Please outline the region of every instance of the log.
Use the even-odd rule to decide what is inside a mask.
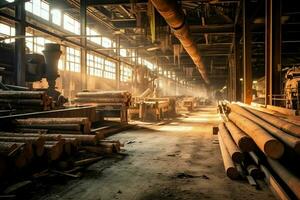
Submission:
[[[3,156],[7,155],[18,147],[19,146],[15,143],[12,143],[0,142],[0,155],[5,155]]]
[[[77,131],[73,130],[75,131],[69,130],[48,130],[48,133],[51,134],[73,134],[71,135],[75,134],[79,135],[84,134],[83,131]]]
[[[234,164],[229,153],[228,152],[224,144],[220,135],[221,134],[218,134],[219,144],[223,161],[224,166],[226,174],[230,179],[238,179],[239,177],[239,173]]]
[[[90,158],[77,161],[74,162],[74,166],[76,167],[79,166],[88,165],[98,161],[104,158],[101,156],[98,157]]]
[[[24,125],[21,124],[16,126],[19,128],[29,128],[44,129],[55,130],[59,130],[76,131],[81,131],[81,125],[77,124],[40,124]]]
[[[232,104],[229,106],[232,111],[240,114],[257,124],[266,130],[270,133],[288,146],[292,148],[293,150],[299,154],[300,154],[300,138],[290,135],[275,127],[251,113],[245,109],[244,109],[238,105],[234,104]]]
[[[90,146],[84,146],[80,148],[82,149],[89,152],[94,153],[101,155],[112,154],[113,152],[113,148],[106,147]]]
[[[111,98],[115,98],[130,97],[131,99],[131,94],[127,91],[98,91],[94,92],[78,92],[76,95],[76,97],[84,98],[99,97],[97,98],[106,97]]]
[[[47,125],[54,124],[78,124],[85,125],[90,123],[89,119],[84,117],[79,117],[77,118],[34,118],[20,119],[16,119],[16,123],[22,125],[26,125],[39,124],[39,125],[43,124]]]
[[[241,115],[231,112],[228,116],[230,120],[234,123],[242,130],[248,135],[252,138],[262,152],[266,155],[272,158],[277,159],[278,159],[283,155],[284,151],[284,145],[272,136],[258,125],[250,120],[249,120]]]
[[[38,106],[49,105],[47,104],[41,99],[1,99],[0,97],[0,104],[2,105],[6,104],[10,104],[24,106]]]
[[[271,190],[276,196],[278,199],[285,200],[290,200],[289,196],[287,195],[285,191],[278,182],[273,176],[269,170],[262,164],[261,164],[260,160],[254,152],[250,152],[249,154],[254,162],[259,166],[261,170],[264,174],[265,178],[265,180]]]
[[[38,157],[42,156],[44,151],[44,147],[45,139],[42,137],[16,137],[4,136],[0,136],[0,141],[8,142],[12,142],[27,143],[33,144],[35,153]]]
[[[281,179],[282,181],[286,183],[287,187],[288,186],[298,199],[300,199],[300,179],[293,174],[280,163],[278,161],[268,158],[266,159],[271,167]]]
[[[264,177],[263,174],[260,169],[256,166],[252,164],[251,164],[247,166],[246,169],[249,175],[256,179],[258,179]]]
[[[22,153],[25,157],[28,163],[29,162],[30,162],[34,156],[34,153],[33,148],[31,143],[14,143],[18,146],[17,147],[15,150],[8,154],[8,157],[14,157],[20,153],[21,151]],[[7,143],[9,143],[8,141]],[[12,141],[11,143],[13,143]]]
[[[15,131],[23,133],[36,133],[45,134],[49,131],[46,129],[39,129],[25,128],[19,128],[15,129]]]
[[[0,91],[0,98],[3,99],[43,99],[47,96],[45,92],[41,91]]]
[[[240,129],[233,123],[229,121],[230,122],[226,122],[225,124],[235,142],[243,152],[249,152],[254,150],[255,148],[255,144],[252,138],[250,137],[244,132]]]
[[[242,162],[244,159],[244,157],[241,151],[240,151],[230,135],[230,134],[227,130],[224,125],[224,123],[220,123],[218,127],[219,129],[219,133],[225,146],[233,161],[237,163],[242,163]]]
[[[98,97],[90,98],[92,97],[88,98],[89,97],[82,98],[82,97],[80,98],[76,98],[75,97],[74,102],[79,103],[126,103],[131,100],[130,99],[123,97],[125,98],[108,98]]]
[[[0,132],[0,138],[1,136],[10,137],[42,137],[46,140],[55,141],[55,140],[59,140],[61,139],[61,135],[55,135],[47,134],[31,133],[16,133],[4,132]]]
[[[25,153],[21,152],[21,153],[16,156],[15,155],[14,162],[16,167],[20,169],[25,167],[28,163]]]
[[[256,109],[244,108],[246,109],[250,112],[271,124],[276,127],[294,136],[299,137],[300,137],[300,126],[298,126],[295,124],[291,123],[276,116],[262,112],[255,110]]]
[[[59,159],[61,155],[62,151],[61,147],[58,143],[58,142],[54,143],[49,143],[44,145],[47,157],[49,160],[54,161]]]

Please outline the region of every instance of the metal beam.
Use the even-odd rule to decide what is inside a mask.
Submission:
[[[251,104],[252,100],[252,74],[251,55],[251,23],[249,19],[249,15],[251,11],[247,9],[249,1],[247,0],[243,0],[243,57],[244,79],[243,77],[244,82],[243,86],[244,90],[243,95],[244,103],[249,104]]]
[[[272,98],[273,94],[280,94],[280,70],[278,67],[281,62],[281,4],[281,0],[275,1],[269,0],[265,0],[265,58],[265,85],[266,89],[265,96],[265,105],[273,105]]]
[[[88,6],[105,5],[123,5],[130,4],[134,1],[128,0],[87,0],[87,4]],[[135,0],[134,3],[146,3],[149,1],[147,0]]]
[[[79,39],[82,46],[81,51],[81,84],[82,90],[87,88],[87,38],[85,37],[83,37]],[[82,35],[86,35],[87,19],[87,14],[86,10],[87,10],[86,0],[80,0],[80,18],[81,26],[80,33]]]
[[[25,64],[25,38],[20,38],[15,40],[15,56],[16,72],[15,70],[16,75],[17,85],[21,86],[25,86],[25,75],[26,71]],[[25,1],[23,0],[18,0],[18,4],[16,6],[15,11],[15,15],[18,20],[19,20],[15,25],[16,31],[16,35],[21,35],[25,36],[26,28],[26,20]]]

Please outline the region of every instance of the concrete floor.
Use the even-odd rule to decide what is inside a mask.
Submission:
[[[41,192],[41,196],[33,196],[33,199],[46,199],[50,200],[65,199],[104,200],[120,199],[123,200],[155,200],[182,199],[186,200],[213,199],[234,199],[251,200],[263,199],[265,200],[274,199],[272,194],[263,182],[259,182],[260,189],[251,186],[245,181],[233,181],[227,178],[225,174],[216,135],[212,135],[212,127],[218,124],[221,120],[217,114],[215,107],[208,107],[187,115],[164,125],[148,125],[114,135],[110,139],[118,139],[125,144],[125,152],[128,156],[121,158],[117,158],[101,161],[89,167],[82,179],[78,180],[64,181],[46,188]]]

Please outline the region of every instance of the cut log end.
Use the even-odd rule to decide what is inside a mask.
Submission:
[[[234,180],[238,179],[240,175],[236,168],[234,167],[229,167],[228,169],[227,167],[226,173],[229,178]]]
[[[255,150],[255,146],[256,146],[253,140],[249,137],[244,137],[240,139],[238,145],[243,152],[250,152]]]
[[[232,154],[232,160],[236,163],[242,163],[244,160],[244,155],[240,152],[236,152]]]
[[[278,159],[281,158],[284,152],[284,145],[282,143],[275,139],[271,140],[270,140],[265,143],[264,147],[264,151],[267,156],[274,159]]]

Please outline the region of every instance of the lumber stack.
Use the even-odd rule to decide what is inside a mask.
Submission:
[[[81,104],[89,104],[103,105],[112,104],[112,105],[116,104],[116,105],[120,104],[124,104],[127,106],[129,106],[131,98],[131,94],[129,92],[125,91],[101,91],[91,92],[85,91],[87,92],[80,92],[76,94],[76,98],[74,100],[76,103]]]
[[[45,130],[50,133],[55,133],[59,132],[60,133],[85,134],[89,134],[91,131],[91,123],[89,119],[87,118],[77,117],[75,118],[34,118],[20,119],[16,119],[14,123],[16,125],[16,129],[20,131],[21,132],[35,132]]]
[[[76,98],[74,100],[75,104],[78,105],[93,105],[97,107],[97,112],[102,115],[100,116],[107,117],[116,117],[120,118],[120,121],[126,123],[128,122],[128,118],[127,114],[128,108],[131,102],[131,93],[130,93],[126,91],[93,91],[95,92],[86,91],[84,92],[80,92],[76,94]]]
[[[22,133],[0,132],[0,177],[7,175],[14,169],[21,171],[33,165],[44,166],[53,165],[53,164],[62,162],[62,160],[70,160],[70,158],[74,158],[79,152],[96,154],[102,156],[120,152],[121,147],[121,143],[118,141],[104,140],[102,135],[71,134],[31,133]],[[71,166],[74,165],[73,161]]]
[[[1,91],[0,89],[0,108],[3,109],[16,109],[22,111],[40,111],[51,110],[54,106],[52,99],[53,98],[49,96],[43,91]]]
[[[300,177],[298,171],[300,164],[300,126],[274,115],[257,110],[249,106],[245,106],[238,104],[227,104],[227,109],[231,112],[227,113],[228,121],[219,125],[219,139],[221,144],[226,147],[221,147],[224,164],[227,171],[240,164],[244,167],[247,175],[254,177],[259,177],[260,172],[263,172],[265,179],[268,184],[280,199],[300,199]],[[228,164],[228,159],[235,164]],[[228,154],[223,153],[226,149]],[[233,176],[227,174],[231,179]],[[243,156],[240,157],[240,152]]]

